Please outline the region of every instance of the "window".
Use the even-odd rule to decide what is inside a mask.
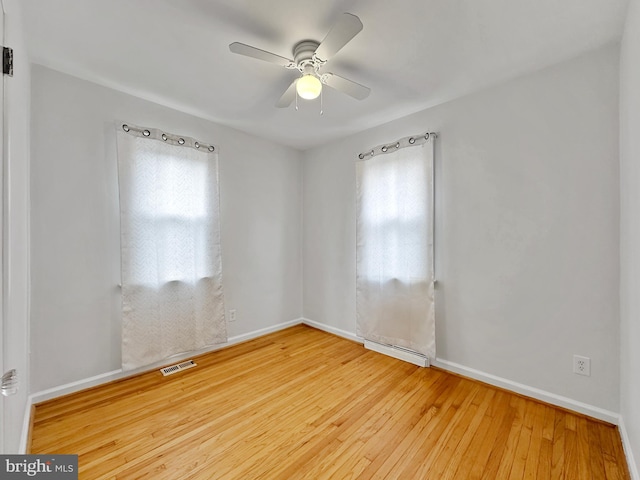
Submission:
[[[374,149],[381,152],[357,163],[356,170],[357,185],[356,234],[356,297],[357,333],[365,339],[384,344],[398,346],[413,350],[429,357],[435,357],[435,318],[433,274],[433,140],[423,139],[418,143],[405,139],[406,147]]]
[[[174,281],[193,282],[199,279],[212,276],[215,263],[211,257],[213,252],[208,241],[213,234],[214,220],[210,212],[214,206],[210,197],[216,193],[212,184],[216,180],[209,175],[210,161],[207,155],[186,159],[182,157],[158,153],[152,158],[141,158],[135,166],[137,172],[132,172],[132,194],[135,199],[130,207],[133,224],[137,226],[137,245],[130,253],[132,262],[131,281],[141,285],[156,285]],[[155,264],[155,268],[149,268],[150,264]]]
[[[428,174],[425,163],[418,155],[402,155],[396,159],[384,156],[368,160],[370,164],[363,169],[362,182],[362,223],[363,243],[361,272],[363,276],[371,280],[387,280],[394,279],[404,281],[428,278],[428,262],[426,256],[429,242],[427,238],[429,215],[427,211],[430,202],[427,196]]]
[[[224,318],[218,196],[218,155],[207,146],[188,138],[171,135],[155,130],[128,126],[118,133],[118,171],[120,194],[122,293],[122,345],[123,369],[137,368],[172,356],[226,341],[226,324]]]

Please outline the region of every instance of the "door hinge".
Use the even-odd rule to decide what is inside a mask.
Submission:
[[[13,49],[8,47],[3,47],[3,74],[12,77],[14,68],[13,55]]]

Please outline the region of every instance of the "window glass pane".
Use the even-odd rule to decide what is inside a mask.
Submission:
[[[187,161],[167,155],[155,153],[155,159],[148,156],[142,156],[137,159],[136,171],[138,175],[133,179],[134,194],[138,201],[135,206],[137,211],[148,215],[159,216],[169,216],[189,218],[197,218],[206,216],[209,202],[207,183],[209,177],[206,159],[198,161],[194,160]]]
[[[392,279],[425,278],[427,274],[427,260],[426,256],[427,242],[426,234],[428,198],[427,179],[425,163],[421,158],[404,157],[395,161],[387,158],[372,159],[363,171],[362,181],[361,214],[363,227],[366,232],[363,245],[362,266],[367,276],[382,279]]]

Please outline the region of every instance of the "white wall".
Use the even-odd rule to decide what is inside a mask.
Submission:
[[[631,0],[621,50],[620,125],[620,148],[621,250],[620,254],[621,276],[621,377],[620,385],[621,413],[632,449],[632,455],[635,461],[636,478],[639,478],[640,463],[640,137],[639,133],[640,129],[640,0]]]
[[[120,368],[119,225],[115,138],[116,121],[161,128],[218,144],[220,151],[221,220],[226,309],[237,309],[237,321],[229,325],[229,337],[300,318],[302,308],[301,283],[301,169],[299,152],[250,135],[39,66],[32,68],[31,274],[32,284],[31,309],[32,393]]]
[[[438,277],[436,334],[438,358],[615,412],[619,406],[619,287],[618,45],[611,45],[562,64],[452,102],[435,107],[305,153],[303,172],[304,183],[303,248],[304,276],[304,317],[354,334],[355,330],[355,162],[359,152],[407,135],[430,131],[440,132],[436,150],[437,174],[436,268]],[[572,354],[591,357],[591,378],[572,374]]]
[[[29,202],[29,98],[30,74],[23,32],[21,6],[19,0],[3,0],[5,15],[5,43],[14,49],[14,78],[5,78],[5,146],[6,162],[5,227],[5,252],[5,337],[4,366],[6,370],[16,368],[20,379],[18,394],[4,399],[4,419],[3,424],[4,452],[15,453],[19,452],[20,438],[28,395],[29,375],[28,348],[29,286],[28,280]]]

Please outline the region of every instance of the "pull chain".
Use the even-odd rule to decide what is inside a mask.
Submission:
[[[324,88],[322,88],[320,92],[320,114],[322,117],[323,113],[323,92]]]

